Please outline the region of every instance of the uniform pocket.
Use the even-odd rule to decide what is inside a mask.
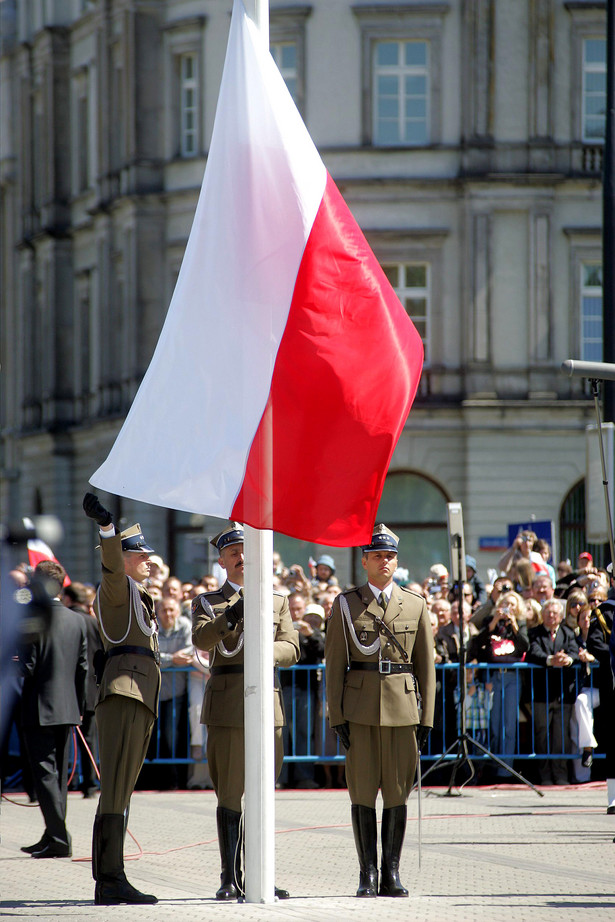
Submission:
[[[418,627],[418,623],[417,619],[396,619],[393,623],[393,629],[395,634],[402,633],[416,633]]]
[[[212,713],[218,716],[222,713],[220,699],[220,695],[224,693],[226,686],[226,676],[222,675],[210,675],[205,692],[202,716],[205,723],[209,722]]]
[[[345,679],[342,708],[344,719],[351,720],[359,705],[364,679],[364,675],[358,671],[350,671],[347,675]]]
[[[405,679],[405,698],[407,705],[410,724],[415,724],[419,722],[418,705],[414,683],[412,677],[406,674]]]
[[[133,660],[127,660],[120,663],[118,669],[118,674],[133,674],[145,676],[149,676],[150,671],[145,662],[145,657],[138,656]]]

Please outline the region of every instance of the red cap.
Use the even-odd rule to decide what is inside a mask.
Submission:
[[[586,551],[584,551],[580,553],[579,552],[578,559],[586,559],[591,562],[593,562],[593,558],[591,554]]]

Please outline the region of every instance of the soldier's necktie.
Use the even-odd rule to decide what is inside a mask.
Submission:
[[[379,600],[379,604],[382,609],[383,613],[386,612],[387,606],[387,598],[385,593],[381,592]]]

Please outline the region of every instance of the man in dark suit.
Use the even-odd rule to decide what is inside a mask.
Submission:
[[[82,779],[80,788],[85,798],[93,797],[98,791],[98,786],[94,762],[97,748],[97,735],[95,719],[95,709],[97,694],[94,661],[96,656],[103,648],[96,618],[91,607],[95,594],[93,589],[81,583],[73,582],[64,588],[62,599],[67,608],[77,613],[83,618],[86,630],[88,670],[85,706],[82,717],[81,732],[77,737],[81,760],[81,773]]]
[[[573,630],[563,623],[564,606],[560,599],[550,598],[543,603],[542,610],[543,624],[532,629],[529,634],[530,645],[527,657],[528,662],[543,666],[544,672],[537,670],[533,672],[535,749],[539,753],[566,753],[571,752],[570,719],[575,696],[574,673],[570,667],[579,661],[578,647]],[[566,759],[549,759],[538,763],[541,784],[567,784],[569,779]]]
[[[346,777],[351,803],[352,826],[361,870],[357,897],[408,897],[408,891],[399,880],[399,864],[407,820],[407,801],[414,779],[417,759],[433,725],[435,693],[435,672],[432,633],[425,598],[393,583],[393,575],[398,565],[398,538],[385,525],[376,525],[370,544],[362,548],[362,564],[367,576],[366,584],[336,596],[327,628],[325,649],[326,689],[330,725],[346,748]],[[381,789],[383,804],[381,835],[382,853],[380,889],[378,886],[376,797]],[[419,692],[423,704],[419,711]]]
[[[24,679],[21,716],[25,743],[32,770],[35,790],[45,822],[45,831],[40,841],[31,846],[25,846],[21,849],[35,858],[69,857],[72,853],[71,840],[66,825],[68,759],[70,727],[80,724],[85,702],[85,686],[87,674],[87,655],[85,626],[82,618],[62,605],[59,599],[66,573],[59,563],[49,560],[38,563],[33,578],[42,582],[51,600],[49,622],[35,639],[19,649],[19,663]]]

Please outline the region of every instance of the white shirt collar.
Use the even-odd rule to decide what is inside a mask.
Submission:
[[[229,580],[228,579],[229,585],[235,590],[233,591],[238,592],[243,589],[243,586],[241,586]]]
[[[380,589],[372,584],[368,583],[369,586],[376,599],[379,600],[382,593],[384,592],[388,604],[390,600],[393,588],[393,581],[388,586],[383,589]]]

